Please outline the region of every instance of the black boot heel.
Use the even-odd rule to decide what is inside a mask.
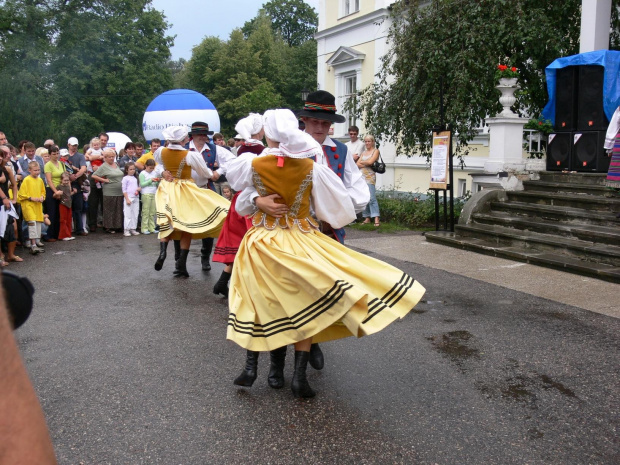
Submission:
[[[201,257],[201,266],[203,271],[210,271],[211,269],[210,260],[210,256],[213,248],[214,238],[206,238],[202,240]]]
[[[176,263],[177,264],[177,268],[174,272],[175,277],[189,277],[186,266],[187,259],[189,250],[182,249],[179,258]]]
[[[217,295],[221,294],[226,297],[228,297],[228,284],[231,274],[225,271],[223,271],[220,277],[214,286],[213,293]]]
[[[249,351],[248,349],[246,356],[246,364],[244,369],[242,372],[233,382],[236,385],[247,387],[251,387],[256,379],[257,377],[257,365],[259,356],[259,352]]]
[[[320,348],[318,343],[316,343],[311,345],[311,348],[309,354],[309,363],[311,367],[317,370],[323,369],[324,365],[324,357],[321,349]]]
[[[174,251],[175,269],[176,270],[178,270],[178,265],[177,263],[179,259],[181,251],[180,240],[173,240]]]
[[[270,351],[270,370],[268,376],[268,382],[269,386],[275,389],[279,389],[283,387],[285,383],[284,379],[284,375],[285,359],[287,350],[286,346]]]
[[[160,242],[160,254],[154,266],[155,270],[160,271],[162,268],[167,255],[166,250],[167,250],[168,242]]]
[[[310,386],[306,377],[306,373],[309,356],[309,352],[295,351],[295,370],[293,376],[291,387],[294,397],[299,398],[311,398],[316,395],[315,391]]]

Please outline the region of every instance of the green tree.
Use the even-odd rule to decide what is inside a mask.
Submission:
[[[189,61],[185,64],[185,68],[179,77],[178,88],[189,88],[208,96],[213,87],[212,85],[205,81],[205,70],[213,61],[213,57],[222,49],[226,47],[226,43],[217,37],[209,36],[204,39],[201,43],[192,48],[192,56]]]
[[[289,46],[279,34],[274,33],[271,27],[271,21],[267,16],[258,14],[253,29],[247,38],[238,28],[232,32],[228,41],[224,42],[214,37],[208,37],[200,44],[193,49],[192,57],[187,64],[179,82],[179,86],[193,89],[206,95],[216,106],[221,120],[222,131],[226,134],[232,134],[237,121],[251,112],[262,112],[270,108],[284,107],[297,108],[301,107],[300,92],[304,87],[316,87],[316,41],[310,40],[298,46]]]
[[[467,142],[473,138],[485,116],[496,114],[500,109],[494,74],[498,63],[511,64],[519,69],[522,91],[518,95],[517,108],[528,108],[531,114],[538,114],[547,101],[544,70],[555,58],[578,53],[581,0],[567,0],[560,2],[549,0],[433,0],[424,6],[416,0],[400,2],[392,9],[393,23],[388,36],[392,47],[384,59],[377,82],[360,93],[357,104],[367,126],[375,133],[398,144],[405,153],[421,152],[429,155],[432,128],[440,123],[439,106],[442,79],[445,103],[445,121],[452,124],[459,142],[458,153],[467,154]]]
[[[144,111],[151,99],[172,87],[172,71],[168,64],[172,39],[165,34],[168,27],[162,14],[151,7],[151,0],[0,0],[0,113],[2,117],[2,129],[13,140],[28,138],[39,144],[48,136],[60,140],[79,135],[82,140],[91,137],[93,133],[82,136],[78,131],[102,128],[112,131],[122,131],[133,137],[141,133],[140,125]],[[68,122],[76,122],[75,128]]]
[[[32,0],[8,0],[0,3],[0,112],[2,124],[0,128],[12,142],[27,137],[40,144],[53,133],[54,125],[50,120],[51,108],[49,97],[52,85],[50,77],[49,66],[52,49],[49,39],[52,33],[52,13],[47,2]]]
[[[188,61],[183,58],[179,58],[179,60],[169,60],[166,65],[170,69],[172,76],[173,81],[175,88],[179,88],[179,84],[185,72],[186,65]]]
[[[55,57],[52,67],[58,100],[56,104],[57,118],[62,121],[77,111],[81,111],[100,121],[105,130],[123,132],[133,138],[141,134],[141,124],[143,113],[151,100],[162,92],[171,89],[173,84],[171,68],[167,66],[172,38],[165,35],[167,25],[162,14],[152,8],[150,0],[96,0],[87,2],[77,0],[64,3],[58,17],[58,34]]]
[[[263,5],[258,16],[245,23],[242,29],[245,36],[248,37],[256,30],[261,15],[267,15],[271,21],[271,26],[274,32],[279,34],[290,47],[298,46],[312,39],[317,28],[318,22],[318,16],[314,8],[309,5],[302,0],[271,0]]]
[[[218,110],[223,131],[229,134],[233,131],[234,126],[239,119],[247,115],[248,111],[261,112],[270,108],[282,106],[284,100],[271,81],[279,79],[276,75],[270,72],[271,63],[268,57],[275,39],[270,33],[266,37],[259,27],[249,40],[245,40],[240,30],[233,30],[227,45],[215,53],[210,64],[205,68],[204,81],[207,87],[207,95],[213,102]],[[252,38],[257,34],[270,39],[269,43],[263,43],[264,48],[258,50],[253,46]]]

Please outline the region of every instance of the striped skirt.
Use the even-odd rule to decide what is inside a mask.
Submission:
[[[246,232],[252,227],[252,223],[251,219],[243,217],[236,212],[235,208],[236,202],[240,192],[237,192],[232,199],[229,211],[216,245],[214,249],[213,262],[233,263],[240,244]]]
[[[616,136],[613,148],[611,161],[606,180],[606,186],[616,188],[620,188],[620,133]]]
[[[218,236],[227,214],[230,202],[210,189],[201,189],[191,180],[176,179],[170,183],[162,179],[155,195],[155,199],[157,214],[157,223],[159,227],[159,238],[180,239],[182,232],[191,233],[193,239],[198,239]]]
[[[229,315],[227,338],[244,348],[255,351],[268,351],[312,337],[312,342],[322,342],[352,336],[360,337],[378,332],[409,313],[423,296],[425,289],[410,276],[393,266],[349,249],[318,231],[303,232],[295,227],[284,229],[277,227],[272,230],[261,227],[253,227],[244,236],[235,259],[229,293]]]

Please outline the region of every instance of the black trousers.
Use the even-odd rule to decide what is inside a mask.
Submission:
[[[72,195],[72,214],[75,233],[79,234],[84,231],[84,226],[82,223],[82,213],[84,201],[82,192],[78,191],[77,193]]]
[[[58,237],[60,226],[60,217],[59,208],[60,202],[53,197],[53,193],[52,188],[46,187],[46,197],[45,201],[46,213],[47,213],[51,224],[48,228],[47,233],[47,239],[57,239]]]
[[[96,230],[98,217],[98,213],[100,205],[103,209],[103,198],[102,189],[96,188],[96,181],[91,179],[91,189],[90,194],[88,200],[88,213],[89,229],[92,231]]]

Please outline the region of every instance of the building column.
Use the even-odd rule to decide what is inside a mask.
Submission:
[[[583,53],[598,50],[607,50],[609,47],[610,25],[612,0],[582,0],[581,17],[580,53]]]

